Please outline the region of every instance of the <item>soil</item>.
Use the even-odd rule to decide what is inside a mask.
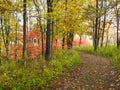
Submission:
[[[82,59],[82,64],[80,64],[75,67],[71,70],[66,73],[58,78],[59,79],[50,82],[47,86],[48,90],[120,90],[120,73],[118,73],[117,69],[115,67],[111,62],[109,59],[108,61],[108,59],[93,55],[81,52],[80,54]]]

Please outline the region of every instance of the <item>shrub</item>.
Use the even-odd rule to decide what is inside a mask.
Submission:
[[[79,53],[75,50],[71,49],[72,50],[66,50],[68,51],[62,50],[55,50],[53,54],[55,54],[54,55],[48,63],[46,65],[46,61],[42,57],[41,60],[28,60],[27,67],[24,67],[23,64],[19,63],[15,61],[9,62],[4,61],[6,60],[2,60],[2,63],[0,67],[0,90],[29,90],[42,89],[43,86],[47,84],[48,81],[55,79],[64,72],[70,68],[74,66],[79,63],[80,63],[80,57]]]

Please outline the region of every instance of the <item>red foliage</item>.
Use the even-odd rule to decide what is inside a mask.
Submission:
[[[22,46],[18,45],[20,46],[16,46],[12,49],[15,51],[20,50],[22,50]]]
[[[31,32],[27,32],[26,36],[26,40],[28,40],[32,38],[32,39],[36,39],[40,38],[41,35],[40,32],[35,32],[29,31]],[[19,39],[19,40],[23,40],[23,39],[22,35]]]
[[[42,49],[41,45],[41,41],[40,44],[37,42],[39,38],[40,39],[41,34],[37,32],[35,32],[29,31],[28,33],[27,31],[26,40],[27,40],[26,47],[26,57],[27,59],[31,58],[35,58],[39,55],[41,54],[41,47]],[[22,45],[17,45],[19,46],[14,46],[11,50],[10,55],[10,59],[13,60],[22,60]],[[56,48],[62,48],[62,41],[60,40],[56,41],[53,42],[53,47]],[[79,39],[75,39],[73,42],[73,46],[79,46],[80,42]],[[88,40],[82,39],[81,41],[81,45],[88,46],[89,45],[87,41]],[[22,42],[23,38],[22,37],[22,35],[19,40]],[[70,47],[67,47],[66,43],[64,47],[66,49]],[[45,45],[45,39],[44,42],[44,49],[45,51],[45,47],[46,43]],[[34,41],[35,38],[36,41]]]
[[[40,37],[40,33],[38,32],[28,32],[27,34],[27,38],[39,38]]]

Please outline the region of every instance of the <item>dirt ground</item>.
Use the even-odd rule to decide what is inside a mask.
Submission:
[[[50,90],[120,90],[120,73],[118,73],[116,69],[112,63],[108,59],[97,56],[84,53],[80,53],[82,60],[82,64],[80,64],[75,67],[71,70],[69,71],[65,74],[59,77],[57,80],[50,82],[48,86],[46,87]]]

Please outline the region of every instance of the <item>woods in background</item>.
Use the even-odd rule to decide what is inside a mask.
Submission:
[[[113,32],[115,32],[114,35],[114,41],[116,41],[117,48],[119,48],[120,46],[120,38],[119,21],[119,17],[120,1],[118,0],[81,0],[29,0],[1,0],[0,3],[0,59],[4,58],[7,60],[26,60],[26,59],[39,57],[41,55],[45,56],[45,59],[48,60],[52,57],[54,48],[70,49],[73,47],[73,43],[74,37],[76,34],[80,36],[80,43],[81,41],[81,37],[84,35],[88,36],[92,36],[92,38],[94,49],[96,52],[98,46],[108,46],[110,38],[109,37],[110,30],[111,26],[114,26]],[[59,44],[61,47],[56,46]]]

